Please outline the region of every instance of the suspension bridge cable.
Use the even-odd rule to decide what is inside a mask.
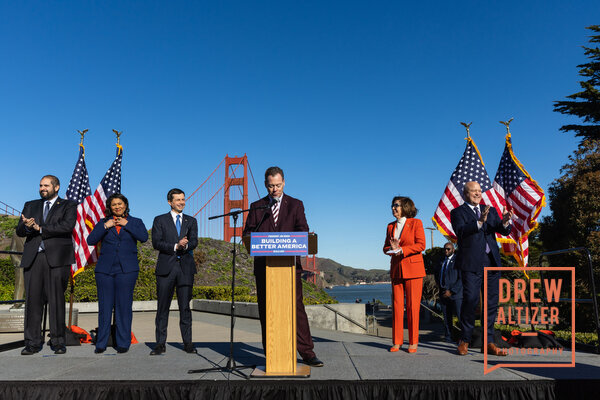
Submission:
[[[215,169],[206,179],[189,197],[185,200],[187,200],[193,196],[210,178],[219,168],[221,165],[225,160],[225,158],[223,158],[223,159],[221,162]]]
[[[260,199],[260,195],[256,185],[252,171],[248,159],[247,160],[248,166],[252,179],[252,181],[256,191],[258,199]]]
[[[224,182],[223,184],[214,194],[202,208],[196,212],[193,216],[196,217],[196,215],[202,211],[214,198],[225,186],[227,183],[228,182]],[[232,173],[235,173],[235,170],[242,164],[238,164]],[[225,191],[228,190],[229,190],[230,186],[231,185],[229,185]]]

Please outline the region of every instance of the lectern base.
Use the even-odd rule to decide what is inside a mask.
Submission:
[[[296,371],[295,373],[284,373],[272,372],[266,373],[266,366],[259,366],[253,370],[251,374],[251,378],[290,378],[288,377],[297,378],[309,378],[311,374],[311,370],[310,366],[303,364],[297,364]]]

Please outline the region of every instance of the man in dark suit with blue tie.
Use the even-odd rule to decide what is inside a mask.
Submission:
[[[463,191],[465,203],[451,211],[451,223],[457,238],[458,249],[456,259],[456,266],[461,271],[463,288],[463,300],[460,315],[460,323],[462,331],[457,352],[461,355],[468,355],[468,346],[471,341],[475,318],[475,311],[479,298],[480,289],[483,293],[484,267],[501,267],[501,260],[495,234],[509,235],[511,228],[512,211],[504,211],[501,220],[495,209],[481,204],[482,192],[479,183],[472,181],[465,184]],[[494,324],[496,319],[499,299],[499,285],[500,271],[489,271],[488,278],[487,319],[488,353],[495,355],[507,355],[494,344]]]
[[[445,257],[441,264],[439,269],[435,275],[436,281],[438,285],[440,302],[444,318],[444,328],[445,340],[448,342],[453,342],[452,337],[453,318],[455,314],[460,319],[460,311],[462,302],[463,292],[461,274],[459,270],[455,268],[455,262],[456,258],[454,252],[454,244],[448,241],[444,246]]]
[[[156,269],[158,304],[155,322],[156,328],[156,345],[150,355],[160,355],[166,351],[166,344],[169,308],[176,289],[180,318],[180,327],[184,348],[187,353],[194,353],[195,351],[192,340],[192,320],[190,306],[196,266],[193,255],[193,250],[198,246],[198,230],[196,218],[182,214],[185,206],[185,193],[180,189],[174,188],[168,192],[167,199],[171,209],[168,213],[158,216],[154,220],[152,230],[152,243],[154,248],[159,251]]]
[[[24,206],[16,231],[18,237],[26,237],[20,268],[24,268],[25,291],[26,295],[24,329],[25,348],[21,351],[21,355],[31,355],[41,351],[44,339],[41,334],[42,313],[44,302],[48,303],[51,348],[57,355],[66,353],[65,340],[65,300],[64,295],[69,277],[71,264],[75,262],[72,238],[72,231],[76,223],[77,203],[58,197],[60,182],[56,176],[46,175],[40,180],[39,191],[41,199],[27,202]]]

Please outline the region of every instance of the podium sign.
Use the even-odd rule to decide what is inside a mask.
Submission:
[[[266,257],[265,281],[266,285],[265,292],[266,346],[265,350],[266,362],[265,367],[259,367],[252,373],[252,377],[310,377],[310,369],[309,365],[298,365],[296,361],[297,348],[296,321],[296,256],[303,256],[316,253],[316,235],[305,232],[253,232],[250,237],[245,237],[245,244],[251,255],[255,257]]]
[[[254,257],[257,256],[308,256],[308,232],[252,232],[250,240],[250,255]]]

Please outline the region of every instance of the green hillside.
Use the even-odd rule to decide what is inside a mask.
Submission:
[[[232,274],[231,253],[231,244],[223,241],[209,238],[200,238],[198,247],[194,250],[194,255],[198,268],[194,284],[194,298],[208,298],[218,300],[227,300],[231,298],[231,278]],[[156,282],[153,268],[156,264],[157,251],[153,250],[150,239],[145,243],[138,245],[140,272],[134,292],[134,300],[156,300]],[[253,272],[253,262],[243,246],[238,246],[239,252],[236,261],[236,301],[256,301],[256,290]],[[74,297],[76,302],[83,301],[97,301],[97,297],[93,266],[80,273],[75,278],[75,288]],[[0,254],[0,300],[9,300],[13,298],[14,284],[14,269],[9,256]],[[320,304],[337,302],[321,289],[310,283],[303,281],[305,304]],[[0,249],[9,250],[11,241],[18,219],[10,216],[0,216]]]

